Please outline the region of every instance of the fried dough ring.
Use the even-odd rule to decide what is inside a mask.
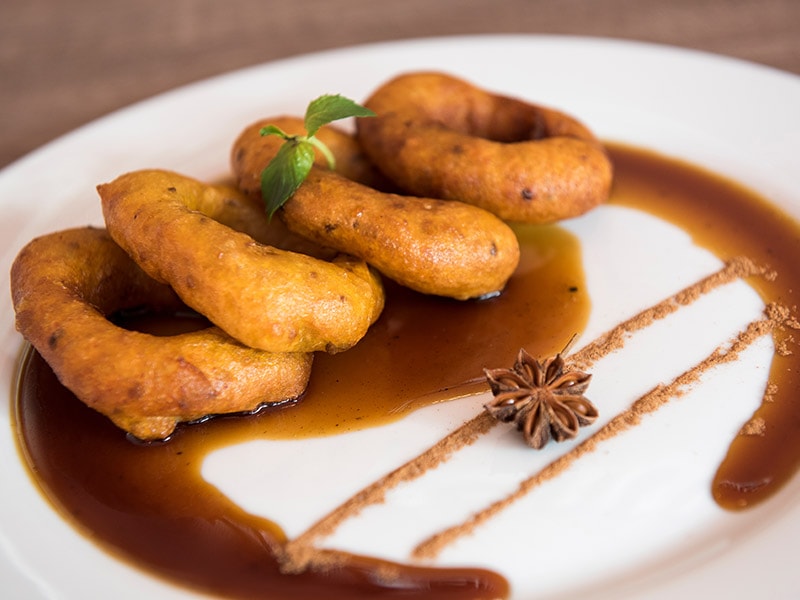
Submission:
[[[320,244],[362,258],[389,278],[422,293],[465,299],[491,295],[501,290],[519,263],[519,247],[515,234],[505,223],[487,211],[466,204],[425,198],[409,197],[379,191],[329,170],[320,155],[308,177],[278,213],[290,230]],[[235,141],[232,151],[232,166],[239,188],[253,197],[261,197],[260,177],[262,171],[279,149],[282,140],[275,136],[260,136],[260,128],[273,123],[291,135],[304,133],[302,120],[289,117],[261,120],[246,128]],[[338,166],[363,162],[351,135],[327,126],[317,136],[332,148]],[[362,166],[357,169],[349,167],[340,172],[363,181],[370,178],[359,175],[369,168]]]
[[[50,365],[60,381],[87,405],[107,416],[119,427],[144,441],[169,437],[178,422],[197,420],[208,415],[255,410],[259,405],[296,398],[303,393],[310,374],[312,355],[303,353],[279,354],[247,348],[216,327],[172,336],[162,337],[123,329],[109,322],[105,316],[122,309],[146,305],[156,310],[171,310],[184,306],[170,288],[151,279],[115,244],[104,229],[84,228],[58,232],[35,239],[21,250],[11,268],[11,286],[17,328]]]
[[[367,156],[396,184],[413,194],[461,201],[485,208],[507,221],[530,223],[548,223],[582,214],[608,199],[612,178],[612,165],[602,146],[585,126],[564,113],[486,91],[446,74],[421,72],[401,75],[380,86],[364,104],[378,116],[357,121],[357,137]]]
[[[169,171],[148,170],[124,174],[112,182],[98,186],[107,227],[111,236],[150,276],[171,286],[186,304],[202,314],[234,338],[251,347],[274,352],[340,351],[349,348],[363,336],[382,310],[384,297],[379,279],[363,261],[339,256],[333,263],[257,243],[248,235],[232,229],[225,224],[231,212],[250,211],[255,219],[266,220],[264,214],[238,193],[220,186],[212,186]]]

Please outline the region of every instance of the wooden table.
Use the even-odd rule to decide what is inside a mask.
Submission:
[[[800,1],[787,0],[405,0],[393,2],[373,0],[3,0],[0,9],[0,168],[59,135],[113,110],[165,90],[237,68],[309,52],[383,40],[476,33],[553,33],[635,39],[686,47],[732,56],[800,74]]]

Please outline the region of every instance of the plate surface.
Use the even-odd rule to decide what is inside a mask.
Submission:
[[[32,153],[0,172],[0,268],[8,290],[8,272],[16,252],[34,236],[72,226],[103,223],[94,186],[135,168],[160,167],[208,180],[227,174],[230,143],[244,126],[263,116],[302,113],[309,99],[328,92],[361,99],[396,72],[436,68],[470,79],[483,87],[561,109],[577,116],[604,139],[640,146],[701,165],[750,186],[800,221],[799,156],[795,146],[800,124],[800,78],[768,68],[691,51],[615,40],[537,36],[484,36],[393,42],[309,55],[243,70],[167,93],[100,119]],[[730,515],[718,509],[708,497],[708,483],[731,437],[757,404],[764,381],[756,376],[735,383],[736,407],[714,435],[702,439],[685,426],[689,442],[676,453],[668,443],[670,428],[711,418],[721,398],[693,402],[692,393],[665,408],[647,424],[584,460],[552,485],[544,486],[470,538],[442,554],[437,564],[482,564],[509,576],[515,597],[673,598],[682,595],[789,598],[800,586],[793,556],[800,530],[800,482],[796,478],[773,499],[744,514]],[[103,552],[55,513],[28,476],[14,441],[10,404],[21,341],[14,328],[10,297],[0,297],[2,408],[0,412],[0,581],[13,598],[191,598],[195,595],[153,578]],[[694,246],[682,232],[645,214],[611,207],[565,225],[583,239],[594,309],[583,343],[625,317],[719,267],[719,260]],[[500,433],[486,437],[478,451],[464,451],[436,476],[393,494],[386,506],[366,513],[325,541],[326,545],[407,560],[408,550],[428,532],[447,525],[458,511],[468,514],[537,468]],[[385,470],[391,469],[480,409],[480,400],[428,409],[383,430],[306,443],[314,452],[347,454],[378,440],[410,440],[372,474],[355,464],[351,470],[330,475],[327,508]],[[269,515],[293,534],[307,526],[327,505],[264,501],[258,482],[245,484],[230,467],[265,451],[297,456],[290,442],[255,442],[208,456],[204,475],[247,509]],[[644,362],[648,351],[681,350],[673,335],[678,327],[693,333],[709,314],[725,313],[710,330],[713,348],[761,310],[760,301],[745,284],[736,284],[670,323],[668,331],[649,330],[635,350]],[[613,376],[621,367],[610,358],[602,368],[611,383],[594,388],[592,399],[612,415],[655,380],[635,380],[623,394]],[[652,283],[619,303],[620,282],[613,280],[616,256],[628,261],[630,273],[656,273]],[[756,371],[768,365],[772,346],[763,342],[741,359]],[[369,531],[384,526],[389,543],[373,548]],[[420,530],[386,526],[414,514]],[[301,487],[286,490],[295,498],[304,496]],[[668,359],[665,370],[686,368]],[[630,244],[637,245],[637,262],[631,260]],[[644,452],[653,457],[645,464],[636,458]],[[534,460],[547,461],[555,454],[542,454]],[[532,546],[530,535],[547,541]]]

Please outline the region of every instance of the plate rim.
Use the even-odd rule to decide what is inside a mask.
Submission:
[[[397,51],[403,49],[460,44],[505,44],[519,42],[549,43],[558,45],[579,43],[618,49],[646,51],[650,53],[675,55],[687,59],[698,59],[736,70],[744,69],[760,77],[774,78],[800,89],[800,76],[742,59],[710,53],[706,51],[657,43],[625,39],[564,35],[512,34],[479,34],[390,40],[306,53],[245,67],[193,82],[158,94],[107,113],[47,143],[6,165],[0,172],[0,191],[11,185],[18,173],[37,168],[38,163],[80,141],[81,137],[120,119],[124,119],[137,112],[195,93],[210,86],[224,86],[225,82],[277,68],[288,69],[298,65],[321,60],[340,60],[356,53]],[[0,526],[0,547],[5,550],[3,561],[14,551]],[[4,242],[2,250],[4,266],[10,265],[9,246]],[[3,376],[8,377],[12,367],[8,363],[9,352],[3,364]],[[793,496],[800,488],[796,477],[788,488]],[[6,337],[13,335],[6,322]],[[787,513],[800,515],[800,511],[787,509]],[[6,296],[3,307],[11,308]],[[796,583],[800,582],[800,576],[795,576],[792,581]],[[4,318],[8,321],[8,310],[4,310]],[[16,564],[19,569],[24,572],[24,565]],[[184,592],[176,591],[179,598]],[[14,254],[18,248],[10,247]],[[705,579],[702,574],[697,582]],[[3,277],[8,277],[6,268]],[[144,579],[153,579],[149,574]],[[131,569],[126,565],[123,570]],[[75,531],[68,525],[70,531]]]

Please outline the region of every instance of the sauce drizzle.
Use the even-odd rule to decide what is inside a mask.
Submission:
[[[478,569],[432,569],[389,563],[366,557],[348,556],[342,569],[289,575],[281,574],[276,557],[287,538],[276,523],[246,513],[201,479],[202,457],[220,446],[261,437],[283,439],[342,433],[396,419],[425,404],[450,399],[449,389],[479,377],[483,368],[511,363],[520,346],[537,356],[551,356],[585,325],[589,309],[577,241],[559,227],[518,228],[524,254],[520,269],[500,298],[467,303],[422,297],[387,282],[387,310],[362,343],[344,354],[317,356],[307,397],[297,405],[263,410],[253,416],[217,418],[179,429],[169,443],[135,444],[103,417],[87,408],[59,384],[49,367],[32,351],[23,360],[15,417],[21,450],[45,496],[74,524],[119,556],[178,584],[235,598],[346,598],[407,596],[410,592],[428,598],[496,598],[508,595],[508,584],[500,574]],[[800,254],[800,228],[746,189],[691,166],[624,146],[610,146],[616,173],[612,202],[640,208],[679,225],[723,260],[743,255],[778,272],[776,280],[755,278],[750,282],[767,302],[795,307],[794,289],[800,289],[800,266],[792,260]],[[710,487],[719,505],[735,510],[758,503],[776,492],[800,466],[800,408],[795,391],[800,389],[799,358],[783,352],[774,356],[768,396],[756,416],[764,426],[759,435],[738,435]],[[778,331],[776,341],[782,349],[794,344],[791,331]]]

